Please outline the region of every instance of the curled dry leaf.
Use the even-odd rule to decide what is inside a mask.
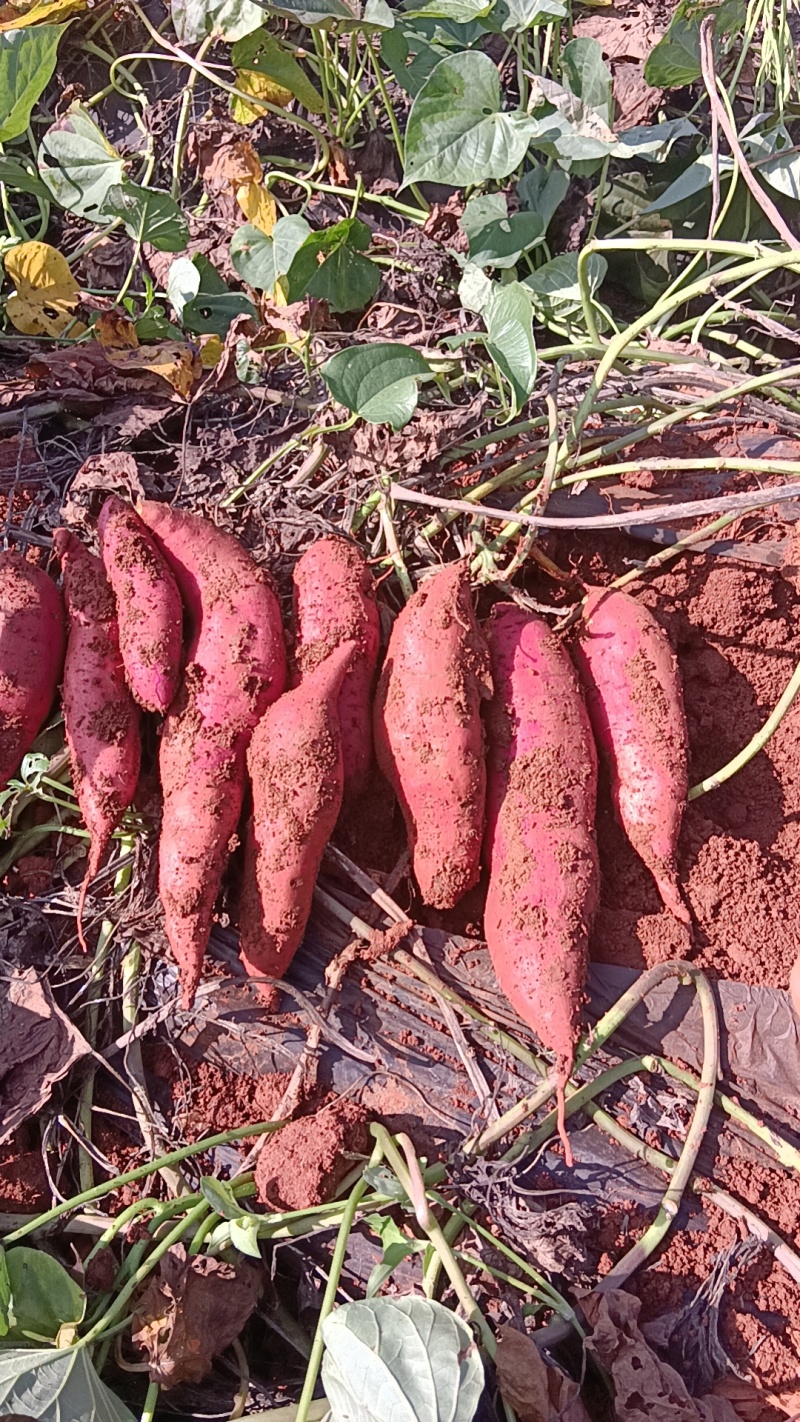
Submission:
[[[168,1389],[182,1382],[199,1383],[210,1371],[213,1358],[222,1352],[237,1338],[256,1305],[262,1282],[261,1269],[243,1259],[234,1264],[201,1255],[188,1257],[183,1245],[173,1245],[161,1260],[157,1274],[151,1277],[136,1304],[132,1332],[133,1342],[148,1354],[150,1379]]]
[[[41,1111],[50,1096],[54,1084],[63,1078],[73,1065],[91,1050],[84,1038],[57,1006],[45,979],[39,979],[33,968],[22,969],[14,967],[4,976],[0,986],[0,1142],[6,1141],[23,1121]]]
[[[556,1368],[547,1365],[532,1337],[510,1326],[503,1326],[498,1335],[496,1363],[499,1386],[503,1399],[513,1410],[519,1422],[589,1422],[589,1416],[580,1397],[579,1385]]]
[[[581,1308],[593,1331],[585,1346],[611,1378],[614,1390],[616,1422],[697,1422],[708,1419],[708,1411],[691,1397],[680,1375],[652,1351],[638,1326],[638,1317],[641,1307],[641,1301],[620,1289],[594,1293],[581,1301]]]
[[[81,465],[70,484],[61,511],[61,521],[74,529],[81,529],[93,536],[94,522],[106,498],[113,493],[131,502],[145,495],[135,458],[126,452],[118,451],[90,457]]]

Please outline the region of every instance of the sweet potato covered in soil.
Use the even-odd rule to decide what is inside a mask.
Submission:
[[[556,1058],[556,1070],[561,1093],[570,1073],[579,1027],[581,1005],[587,970],[588,935],[598,900],[598,865],[594,829],[598,759],[576,672],[564,648],[541,617],[506,603],[494,606],[485,628],[490,650],[494,695],[487,709],[488,753],[486,852],[489,880],[485,909],[485,935],[499,983],[514,1008]]]
[[[316,667],[344,642],[352,642],[353,648],[340,690],[339,709],[346,796],[354,797],[364,791],[372,761],[372,694],[380,642],[380,626],[373,579],[360,548],[342,537],[317,539],[299,559],[293,574],[296,684],[303,682]]]
[[[62,600],[57,586],[47,574],[16,553],[8,551],[0,554],[0,789],[15,774],[25,753],[29,750],[52,705],[63,666],[65,638],[65,627]]]
[[[245,790],[245,755],[252,731],[269,704],[279,697],[285,686],[286,662],[279,605],[268,578],[237,540],[200,516],[145,501],[139,510],[175,575],[189,613],[190,641],[184,681],[167,717],[161,741],[159,761],[163,795],[163,811],[159,853],[159,886],[168,941],[179,967],[184,1006],[192,1005],[211,929],[214,906],[234,840]]]
[[[681,923],[690,924],[690,916],[677,884],[676,851],[688,789],[688,742],[681,681],[676,658],[665,634],[650,610],[621,590],[594,588],[588,594],[573,652],[584,686],[593,730],[610,768],[612,797],[616,814],[631,844],[652,873],[664,904]]]
[[[104,503],[98,522],[103,564],[116,599],[121,651],[126,678],[136,700],[147,710],[162,714],[167,711],[177,692],[179,682],[182,644],[182,604],[175,578],[155,543],[152,535],[131,505],[113,495]]]
[[[304,678],[299,687],[284,694],[265,714],[253,734],[247,758],[253,796],[253,815],[247,833],[244,883],[240,912],[240,951],[246,970],[253,976],[282,977],[301,942],[311,908],[313,892],[322,856],[337,819],[343,798],[344,770],[338,708],[343,680],[351,666],[355,644],[346,641]],[[269,1006],[274,1003],[275,991],[266,986],[260,993]]]
[[[84,900],[90,880],[97,874],[115,828],[134,798],[140,769],[140,713],[126,683],[121,655],[115,601],[100,559],[91,554],[74,534],[60,527],[54,534],[53,547],[61,562],[69,629],[62,692],[66,737],[69,748],[75,794],[91,840],[78,911],[78,934],[85,948],[81,925]]]
[[[395,790],[405,819],[416,879],[424,902],[438,909],[451,909],[478,880],[484,822],[486,775],[480,701],[492,694],[487,648],[472,608],[467,563],[457,561],[438,570],[415,593],[395,621],[375,699],[374,718],[375,745],[379,766]]]

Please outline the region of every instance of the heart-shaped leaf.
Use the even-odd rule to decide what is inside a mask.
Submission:
[[[62,24],[33,26],[0,33],[0,142],[6,143],[24,134],[28,126],[33,108],[50,81],[55,68],[59,40],[66,27]]]
[[[535,383],[537,368],[537,356],[533,333],[533,313],[530,295],[518,281],[504,285],[495,284],[482,313],[487,332],[486,345],[491,356],[511,387],[514,413],[518,413],[528,398]]]
[[[545,323],[555,319],[562,322],[581,310],[582,304],[578,276],[578,255],[574,253],[563,253],[545,264],[525,279],[524,284],[532,294],[534,308],[539,318]],[[597,253],[589,257],[587,264],[587,280],[592,295],[599,288],[605,276],[607,268],[606,260]]]
[[[128,234],[135,240],[145,241],[161,251],[178,252],[185,250],[189,239],[188,224],[178,205],[168,193],[147,189],[131,182],[110,187],[103,205],[102,216],[109,219],[120,218]]]
[[[520,201],[525,209],[539,215],[546,230],[555,212],[567,194],[570,182],[569,175],[559,168],[548,169],[539,167],[525,173],[517,185],[517,193]]]
[[[440,62],[425,81],[414,100],[407,123],[405,183],[434,181],[460,187],[507,176],[522,160],[538,124],[524,112],[503,112],[500,81],[497,68],[488,55],[477,51],[468,51],[447,57]]]
[[[554,20],[566,18],[567,12],[566,6],[559,0],[497,0],[491,19],[493,29],[497,24],[501,32],[519,33],[533,27],[551,24]]]
[[[76,104],[47,130],[42,140],[39,155],[40,174],[52,196],[62,207],[92,221],[98,222],[110,188],[124,181],[124,161],[107,140],[84,108]]]
[[[214,33],[227,42],[234,42],[258,28],[263,20],[263,8],[252,0],[171,0],[170,7],[172,21],[180,44],[193,45],[202,41],[207,35]]]
[[[288,273],[297,254],[312,233],[311,227],[302,217],[295,215],[279,219],[270,237],[251,224],[244,224],[237,229],[231,241],[230,255],[233,266],[240,278],[256,290],[272,292],[277,281]]]
[[[334,399],[370,423],[388,423],[395,429],[401,429],[412,416],[417,404],[419,380],[431,378],[432,373],[428,364],[414,349],[399,343],[377,343],[350,347],[334,355],[321,368],[321,373]]]
[[[235,69],[254,72],[265,76],[297,98],[309,112],[320,113],[324,110],[321,96],[296,59],[277,39],[264,28],[259,28],[234,44],[231,54],[231,63]]]
[[[83,1320],[86,1303],[85,1294],[56,1259],[40,1250],[19,1246],[8,1251],[5,1260],[11,1292],[8,1321],[7,1339],[20,1341],[31,1339],[40,1342],[56,1339],[62,1326],[69,1324],[77,1325]]]
[[[498,193],[473,198],[468,202],[460,222],[469,239],[469,260],[474,266],[507,269],[514,266],[521,254],[543,239],[545,230],[541,217],[537,213],[525,212],[508,216],[506,199]]]
[[[13,1348],[0,1351],[0,1406],[6,1414],[36,1417],[37,1422],[112,1422],[135,1422],[133,1415],[97,1375],[87,1349],[78,1347],[34,1349]]]

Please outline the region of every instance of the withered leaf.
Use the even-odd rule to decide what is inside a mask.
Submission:
[[[183,1245],[174,1245],[161,1260],[157,1273],[151,1277],[136,1304],[132,1333],[133,1342],[148,1353],[150,1379],[167,1389],[183,1382],[199,1383],[210,1370],[214,1356],[222,1352],[237,1338],[256,1305],[262,1284],[261,1269],[243,1259],[235,1264],[201,1255],[188,1257]]]
[[[642,1302],[624,1291],[610,1289],[606,1292],[592,1294],[581,1301],[582,1310],[593,1331],[585,1345],[611,1377],[614,1389],[616,1422],[697,1422],[702,1415],[679,1374],[652,1351],[637,1324]]]
[[[532,1337],[507,1324],[499,1330],[495,1362],[500,1390],[504,1401],[511,1406],[519,1422],[579,1422],[589,1422],[588,1416],[579,1395],[579,1386],[556,1368],[547,1365]]]

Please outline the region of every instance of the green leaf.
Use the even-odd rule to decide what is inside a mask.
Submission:
[[[290,16],[307,25],[312,26],[331,19],[353,20],[353,12],[340,0],[309,0],[283,0],[276,0],[272,7],[279,12]]]
[[[642,209],[642,214],[658,212],[687,200],[711,185],[713,172],[712,154],[703,154],[693,163],[655,199]],[[733,167],[733,160],[723,155],[718,158],[717,170],[721,176],[731,171]]]
[[[253,304],[244,294],[238,292],[210,293],[201,289],[197,296],[186,302],[182,311],[181,321],[184,328],[194,334],[213,334],[224,337],[227,333],[231,323],[237,315],[246,314],[255,318],[257,313]]]
[[[38,1422],[135,1422],[133,1415],[97,1375],[87,1348],[72,1347],[59,1349],[3,1349],[0,1353],[0,1406],[6,1414],[35,1416]]]
[[[467,234],[469,241],[469,260],[474,266],[507,269],[513,267],[522,253],[528,250],[543,239],[546,230],[539,214],[527,212],[507,216],[505,198],[500,195],[488,195],[471,199],[468,203],[459,224]]]
[[[372,424],[388,423],[396,430],[402,428],[412,416],[417,404],[419,379],[431,378],[432,373],[428,364],[414,349],[399,343],[377,343],[350,347],[331,357],[321,368],[321,373],[334,399]]]
[[[236,1199],[231,1186],[226,1182],[213,1177],[202,1177],[200,1181],[200,1190],[203,1196],[213,1209],[222,1219],[230,1221],[246,1216],[250,1213],[242,1207]]]
[[[323,264],[317,267],[314,275],[305,288],[304,295],[327,301],[332,311],[338,313],[361,310],[372,301],[380,285],[381,271],[374,262],[343,245],[328,257]]]
[[[101,213],[105,219],[120,218],[129,236],[135,240],[142,239],[161,251],[178,252],[185,250],[189,239],[189,229],[186,219],[177,204],[168,193],[145,188],[132,183],[125,183],[109,188]]]
[[[478,1349],[468,1328],[453,1312],[437,1302],[411,1295],[344,1304],[333,1312],[323,1324],[325,1350],[321,1377],[334,1422],[465,1422],[472,1422],[482,1393],[484,1376]]]
[[[136,333],[140,344],[151,343],[167,340],[182,340],[182,331],[169,320],[162,306],[154,303],[135,323]]]
[[[532,391],[536,379],[537,356],[533,333],[533,313],[530,295],[518,281],[503,285],[495,285],[482,313],[487,332],[486,347],[495,363],[508,382],[512,390],[514,414],[519,413]]]
[[[391,72],[395,80],[412,98],[416,96],[431,73],[446,55],[446,51],[440,46],[434,46],[410,27],[398,21],[393,30],[384,33],[381,38],[381,58]]]
[[[63,1324],[79,1324],[84,1316],[86,1300],[83,1292],[57,1260],[43,1251],[22,1246],[7,1251],[6,1258],[14,1322],[8,1333],[9,1338],[21,1341],[33,1337],[36,1341],[55,1340]]]
[[[567,12],[566,6],[559,0],[498,0],[491,17],[495,23],[499,22],[499,27],[502,32],[521,32],[536,26],[548,25],[556,19],[566,18]]]
[[[183,45],[199,44],[208,34],[214,33],[227,42],[237,41],[258,28],[263,20],[263,7],[252,0],[170,0],[171,17],[179,43]]]
[[[500,78],[496,67],[488,55],[474,50],[446,57],[436,66],[414,99],[407,123],[404,183],[434,181],[460,187],[491,179],[503,179],[518,166],[538,125],[525,112],[502,112]]]
[[[272,35],[265,28],[259,28],[234,44],[231,55],[231,65],[238,70],[246,70],[263,74],[293,94],[310,113],[321,113],[324,107],[320,94],[292,54]]]
[[[396,22],[394,14],[385,0],[366,0],[362,17],[361,28],[365,29],[386,31],[394,28]]]
[[[464,24],[489,14],[493,7],[495,0],[431,0],[421,7],[407,10],[409,18],[435,18],[448,19],[459,24]]]
[[[619,134],[617,147],[614,157],[644,158],[652,162],[661,162],[665,160],[674,144],[678,139],[696,134],[697,130],[694,124],[684,116],[655,125],[638,126]]]
[[[180,322],[184,308],[200,291],[200,273],[194,261],[189,258],[179,258],[171,263],[166,282],[166,294]]]
[[[240,278],[256,290],[272,292],[278,279],[288,273],[297,254],[313,231],[303,217],[294,215],[279,219],[270,238],[250,223],[238,227],[232,239],[230,250],[231,262]]]
[[[582,309],[581,295],[578,280],[578,255],[574,253],[564,253],[551,260],[525,279],[524,284],[533,295],[533,304],[537,314],[545,323],[551,320],[563,321]],[[588,258],[587,269],[587,281],[592,294],[599,288],[606,274],[607,264],[604,258],[597,253]]]
[[[364,1222],[381,1239],[382,1259],[372,1270],[366,1285],[366,1298],[372,1298],[403,1260],[426,1249],[426,1242],[403,1234],[399,1227],[391,1217],[374,1214],[365,1216]]]
[[[561,56],[561,71],[565,85],[589,108],[600,114],[605,121],[610,123],[613,114],[612,99],[612,81],[611,74],[603,59],[602,47],[597,40],[590,38],[576,38],[565,46]]]
[[[555,212],[567,194],[570,182],[569,175],[559,168],[548,170],[542,166],[525,173],[517,185],[517,195],[524,208],[540,216],[545,232]]]
[[[259,1245],[259,1220],[254,1214],[245,1214],[230,1221],[230,1236],[231,1244],[245,1254],[260,1261],[261,1255]]]
[[[99,222],[104,204],[110,188],[123,182],[125,176],[123,159],[110,144],[84,108],[76,104],[46,131],[39,150],[39,171],[52,197],[64,208],[91,221]]]
[[[467,261],[458,288],[458,295],[461,305],[467,310],[480,314],[484,309],[489,299],[494,284],[482,269]]]
[[[49,83],[55,68],[59,40],[67,25],[49,25],[43,24],[0,33],[0,142],[6,143],[24,134],[28,126],[33,108]]]
[[[670,89],[685,87],[701,78],[702,72],[700,61],[700,18],[687,20],[676,15],[665,34],[657,43],[647,59],[644,71],[645,80],[651,87]]]
[[[13,1326],[15,1319],[12,1302],[12,1290],[6,1258],[6,1252],[0,1245],[0,1338],[7,1336],[9,1329]]]
[[[0,156],[0,182],[16,190],[40,197],[47,201],[52,201],[52,194],[49,188],[17,159],[6,156]]]

